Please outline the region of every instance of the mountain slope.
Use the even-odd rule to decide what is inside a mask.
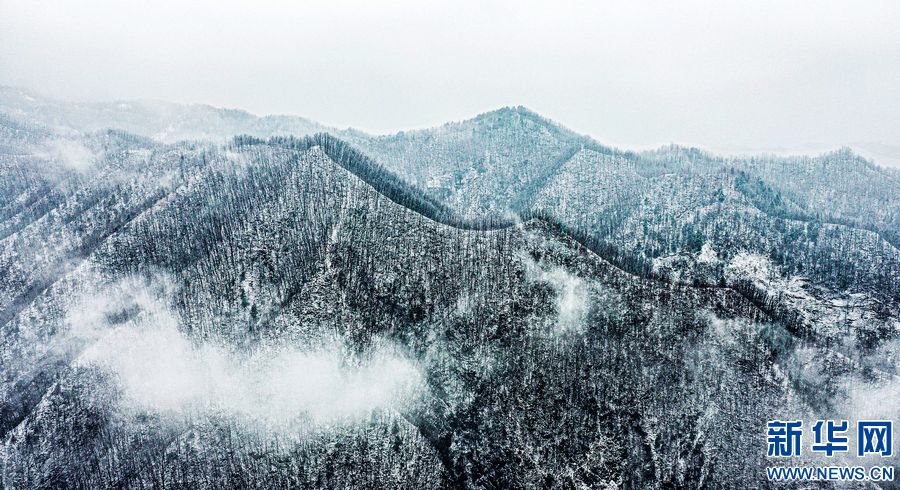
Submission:
[[[193,141],[169,145],[119,131],[65,134],[13,118],[0,118],[0,464],[4,488],[265,488],[332,487],[452,488],[609,487],[641,488],[766,486],[764,421],[775,418],[897,418],[898,375],[897,250],[877,232],[811,217],[815,192],[779,191],[744,165],[677,148],[655,155],[622,154],[585,141],[521,109],[511,109],[452,126],[443,137],[421,132],[384,144],[385,166],[331,136],[267,139],[242,136],[225,145]],[[409,173],[463,169],[484,148],[496,148],[481,175],[440,192],[409,184],[390,167],[407,164]],[[838,170],[815,173],[809,182],[831,182],[849,163],[837,158]],[[427,167],[390,154],[434,156]],[[517,222],[496,215],[506,209],[518,210],[525,220]],[[808,453],[795,464],[826,464]]]
[[[796,339],[771,315],[732,288],[696,288],[643,279],[616,268],[547,221],[536,220],[517,226],[465,229],[439,223],[440,216],[411,190],[407,208],[361,179],[379,172],[350,172],[335,140],[240,140],[227,147],[154,145],[136,153],[115,153],[130,137],[107,133],[96,138],[104,156],[86,173],[65,173],[54,181],[25,172],[34,162],[16,159],[9,165],[55,189],[60,203],[36,219],[20,220],[5,240],[7,265],[21,262],[10,254],[35,249],[16,277],[47,283],[8,319],[3,330],[4,486],[193,486],[197,487],[378,486],[662,486],[761,479],[753,463],[764,455],[755,424],[777,414],[810,414],[822,408],[799,387],[850,378],[881,386],[859,367],[810,342]],[[383,381],[365,398],[313,398],[293,387],[320,382],[321,370],[337,369],[345,389],[370,370]],[[797,359],[812,349],[841,373],[817,379]],[[43,243],[69,243],[82,254],[62,270]],[[258,371],[279,382],[271,392],[244,377]],[[116,180],[103,172],[118,164],[130,169]],[[145,384],[162,368],[165,390]],[[833,410],[846,410],[837,395],[825,404]]]
[[[479,115],[473,119],[428,130],[404,132],[389,136],[354,138],[347,139],[379,162],[446,201],[449,205],[465,216],[480,217],[506,213],[533,190],[534,184],[554,169],[552,164],[564,162],[575,148],[583,145],[584,138],[522,107],[502,109]]]
[[[437,128],[375,136],[352,130],[335,130],[296,116],[254,116],[245,112],[198,105],[183,105],[141,101],[73,104],[52,100],[9,87],[0,87],[0,111],[16,123],[37,124],[67,135],[116,128],[165,142],[188,140],[225,141],[240,133],[259,137],[308,135],[326,130],[341,137],[405,179],[422,188],[466,217],[485,217],[512,212],[525,213],[548,180],[564,163],[583,149],[623,157],[645,171],[687,173],[716,171],[732,167],[745,173],[748,181],[742,188],[761,207],[780,216],[837,223],[874,231],[896,246],[900,232],[898,192],[900,173],[876,166],[845,149],[818,157],[781,157],[719,158],[698,150],[673,146],[639,154],[612,150],[521,107],[505,108]]]

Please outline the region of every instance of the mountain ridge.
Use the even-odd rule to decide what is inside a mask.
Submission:
[[[527,116],[538,122],[591,141],[592,144],[618,153],[633,154],[648,154],[671,148],[675,148],[691,152],[701,152],[707,156],[722,159],[745,159],[749,156],[718,152],[690,145],[683,145],[675,143],[665,144],[653,149],[637,150],[625,149],[599,142],[591,136],[575,132],[556,120],[547,117],[524,105],[508,105],[476,114],[470,117],[446,122],[439,125],[401,129],[385,132],[369,132],[349,126],[345,128],[338,126],[325,125],[307,117],[293,114],[259,114],[240,108],[230,108],[204,103],[177,103],[159,99],[118,99],[107,102],[97,101],[71,102],[67,100],[47,97],[22,87],[0,84],[0,96],[13,92],[19,97],[25,97],[38,102],[60,105],[109,106],[137,103],[158,104],[181,108],[200,108],[208,110],[245,115],[256,119],[295,120],[313,124],[316,129],[314,133],[323,132],[331,133],[338,137],[349,135],[361,135],[374,138],[388,138],[410,133],[434,131],[445,126],[460,124],[486,119],[507,112],[513,112]],[[840,144],[831,150],[823,150],[795,156],[784,156],[777,153],[763,151],[750,154],[749,158],[774,158],[788,160],[796,158],[812,159],[849,150],[853,155],[867,162],[873,161],[854,150],[851,145]],[[221,135],[222,143],[243,133],[239,132]],[[895,168],[877,166],[881,169],[897,172]],[[135,135],[153,137],[135,131]],[[300,137],[310,134],[301,133],[293,136]],[[269,136],[251,135],[257,137],[264,138]],[[112,128],[107,126],[102,129]]]
[[[894,310],[881,315],[867,293],[855,296],[839,289],[818,291],[769,259],[768,252],[790,253],[784,244],[829,234],[771,221],[735,188],[736,173],[674,173],[666,178],[626,157],[579,150],[552,179],[565,192],[547,191],[548,198],[566,197],[575,202],[544,217],[534,208],[520,225],[513,221],[461,228],[455,210],[352,146],[326,134],[305,138],[237,136],[230,144],[184,143],[166,145],[116,131],[87,134],[74,141],[93,151],[90,165],[65,167],[53,152],[1,155],[3,226],[12,233],[0,243],[0,289],[4,301],[59,272],[61,277],[35,295],[2,329],[0,392],[3,425],[2,480],[5,486],[265,488],[309,486],[480,487],[587,486],[678,487],[702,481],[763,483],[764,441],[751,426],[775,416],[817,417],[832,411],[857,414],[849,385],[891,389]],[[271,393],[254,376],[248,388],[240,375],[245,364],[276,380],[320,379],[322,360],[315,349],[338,338],[338,379],[353,378],[390,346],[391,362],[366,384],[376,386],[409,363],[422,372],[421,392],[399,399],[375,392],[384,405],[364,406],[362,419],[322,426],[310,413],[342,411],[343,404],[306,398],[287,382]],[[657,180],[634,200],[638,208],[610,219],[613,241],[604,241],[595,208],[603,201],[614,213],[642,183],[607,172],[620,159]],[[813,263],[845,242],[848,252],[869,253],[870,240],[840,233],[808,253]],[[779,238],[756,252],[730,253],[725,228],[738,228],[749,237]],[[876,284],[866,261],[847,255],[859,274],[839,277],[854,287]],[[652,261],[613,240],[620,237],[663,250]],[[43,136],[20,133],[11,129],[10,148],[40,147]],[[529,121],[510,112],[509,141],[530,142],[516,131]],[[133,368],[159,382],[165,396],[133,380]],[[83,248],[90,252],[73,270],[59,269]],[[187,385],[151,376],[158,371],[191,380]],[[632,262],[639,275],[606,257]],[[701,231],[680,227],[687,222],[705,224]],[[314,393],[336,381],[326,376]],[[284,374],[271,366],[299,366]],[[213,381],[191,374],[210,371]],[[681,165],[664,160],[662,170]]]

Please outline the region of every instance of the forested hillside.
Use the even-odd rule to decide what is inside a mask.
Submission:
[[[48,124],[58,109],[45,107],[37,119],[24,112],[0,117],[0,465],[3,488],[535,488],[639,488],[764,487],[766,419],[897,419],[900,342],[900,253],[897,248],[897,176],[845,152],[791,162],[773,158],[734,161],[676,147],[640,154],[608,149],[523,109],[506,109],[441,128],[378,138],[356,133],[264,137],[267,129],[240,132],[226,142],[205,140],[165,143],[153,135],[83,127],[70,115],[65,132]],[[824,463],[805,453],[796,464]]]

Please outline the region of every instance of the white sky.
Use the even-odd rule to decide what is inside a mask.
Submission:
[[[900,1],[662,1],[658,2],[394,1],[165,1],[99,0],[63,1],[0,0],[0,84],[21,86],[47,95],[71,99],[149,98],[243,108],[258,114],[281,113],[301,115],[329,124],[380,132],[435,125],[508,105],[523,105],[603,142],[635,150],[675,142],[725,151],[829,148],[855,142],[877,142],[900,153]]]

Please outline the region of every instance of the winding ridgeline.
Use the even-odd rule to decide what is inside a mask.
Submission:
[[[843,150],[812,158],[723,158],[676,146],[640,153],[610,149],[522,108],[508,108],[433,129],[378,137],[288,117],[259,118],[240,111],[158,103],[64,104],[3,87],[0,91],[0,474],[3,488],[632,488],[766,487],[765,423],[772,419],[897,419],[900,414],[900,175]]]

